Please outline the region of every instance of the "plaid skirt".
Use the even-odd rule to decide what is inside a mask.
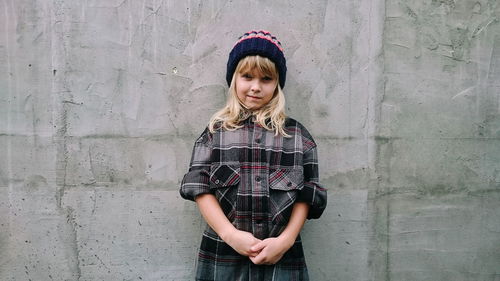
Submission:
[[[294,244],[284,255],[279,262],[273,265],[256,265],[247,257],[239,254],[222,240],[213,230],[208,227],[204,231],[197,261],[196,280],[203,281],[302,281],[309,280],[300,235],[297,238]]]

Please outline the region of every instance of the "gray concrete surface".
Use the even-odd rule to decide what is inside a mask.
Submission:
[[[256,1],[226,1],[36,0],[1,0],[0,11],[0,280],[191,280],[203,222],[194,204],[180,199],[177,189],[187,167],[192,145],[213,112],[223,104],[226,86],[224,79],[226,57],[237,36],[250,29],[266,28],[282,39],[289,65],[286,89],[288,113],[309,127],[319,144],[321,177],[329,190],[329,206],[321,220],[307,221],[303,234],[311,280],[407,280],[500,281],[500,0],[464,1],[450,0]]]

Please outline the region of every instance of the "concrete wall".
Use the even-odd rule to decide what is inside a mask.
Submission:
[[[271,30],[283,42],[289,69],[286,88],[288,113],[309,127],[319,145],[322,182],[329,188],[329,206],[320,220],[307,222],[303,234],[311,280],[489,280],[500,279],[500,1],[411,0],[289,1],[208,1],[55,0],[1,0],[0,11],[0,280],[191,280],[203,223],[194,204],[179,198],[178,185],[187,168],[192,146],[212,113],[223,105],[226,86],[224,78],[227,55],[237,36],[255,27]]]

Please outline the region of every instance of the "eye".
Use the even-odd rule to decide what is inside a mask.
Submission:
[[[241,75],[242,77],[248,79],[252,79],[252,77],[249,73],[245,73]]]
[[[270,81],[274,80],[272,77],[266,76],[262,78],[264,81]]]

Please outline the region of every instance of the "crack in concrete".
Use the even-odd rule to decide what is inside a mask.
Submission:
[[[92,197],[91,195],[91,198],[93,202],[92,213],[91,211],[92,217],[95,213],[96,207],[97,195],[96,191],[94,188],[94,193]]]
[[[73,103],[73,95],[66,75],[54,75],[52,78],[52,91],[54,99],[53,120],[56,130],[54,134],[54,140],[56,144],[56,192],[55,196],[57,209],[60,210],[61,214],[66,214],[71,237],[69,243],[73,253],[75,260],[71,270],[74,275],[75,273],[78,281],[81,277],[80,257],[77,228],[78,226],[75,220],[75,213],[73,208],[69,206],[63,207],[63,199],[67,185],[67,173],[69,154],[67,141],[68,137],[67,135],[69,126],[68,119],[68,113]],[[65,1],[53,1],[52,22],[54,22],[52,32],[52,63],[53,69],[57,69],[64,74],[70,68],[68,60],[69,56],[68,46],[70,38],[66,36],[69,27],[68,22],[67,7]]]
[[[72,237],[72,241],[74,241],[71,246],[72,246],[73,252],[75,253],[76,263],[76,270],[77,280],[80,280],[81,276],[80,259],[80,252],[78,246],[78,236],[77,229],[78,225],[76,221],[73,208],[69,206],[68,205],[65,209],[67,213],[67,222],[70,226],[71,233]]]

